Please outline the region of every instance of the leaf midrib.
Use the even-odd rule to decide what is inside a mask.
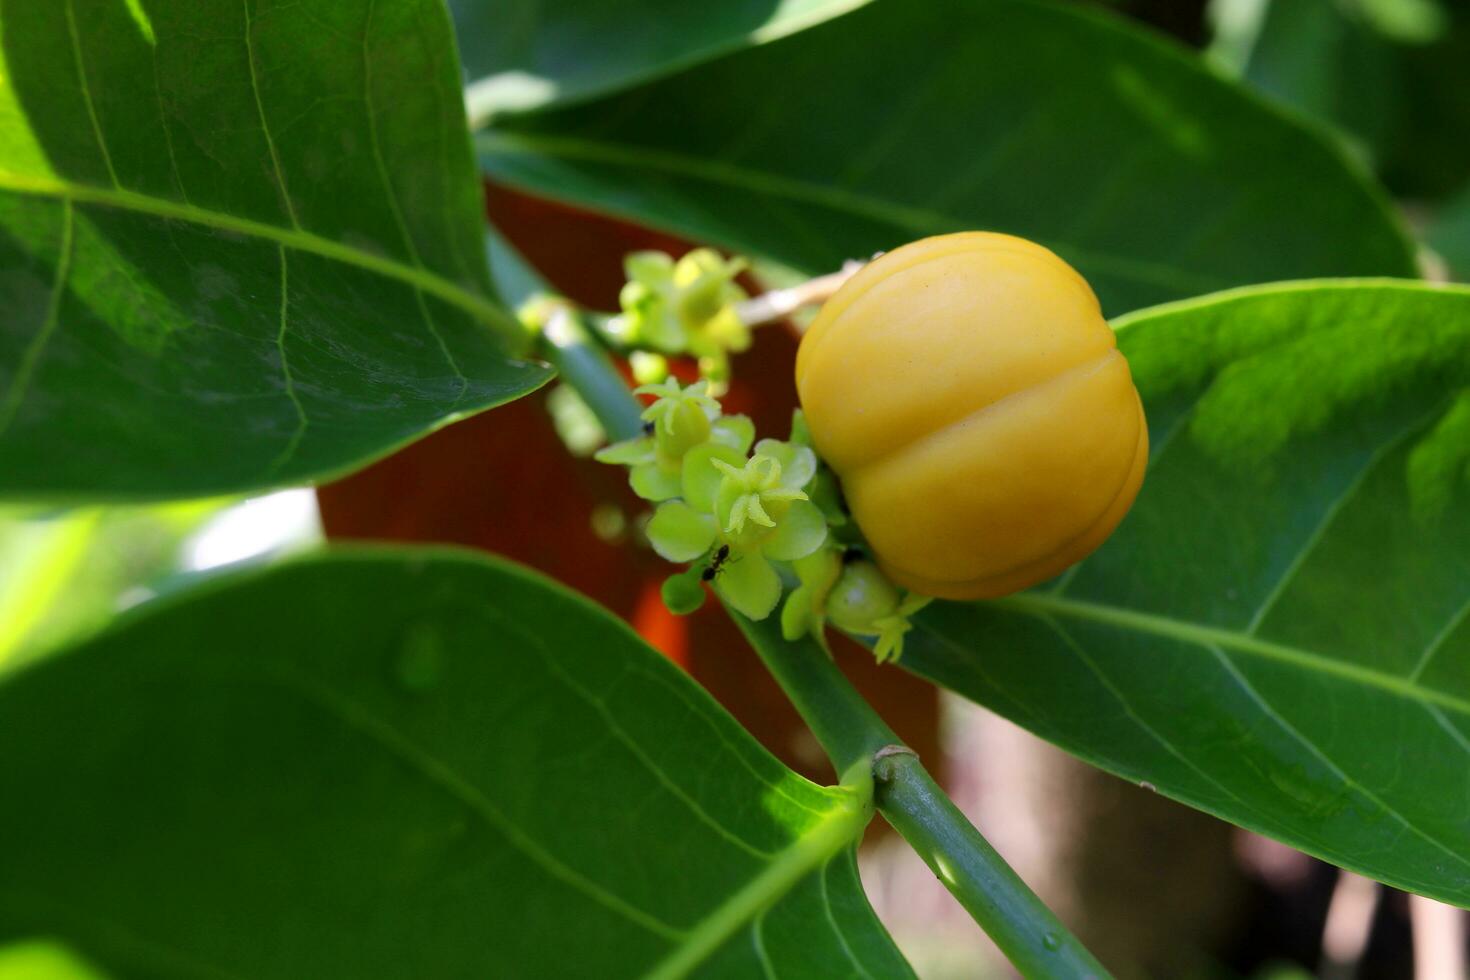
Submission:
[[[842,788],[843,796],[829,813],[777,854],[767,866],[702,919],[667,957],[644,975],[644,980],[669,980],[685,976],[696,966],[703,962],[744,926],[758,921],[761,916],[808,874],[823,868],[834,856],[861,836],[871,814],[856,789]]]
[[[0,169],[0,191],[35,197],[43,197],[83,204],[94,204],[167,219],[177,220],[270,242],[367,270],[434,296],[466,312],[497,330],[509,341],[520,336],[521,332],[509,315],[494,302],[461,287],[423,267],[406,264],[296,228],[289,228],[119,188],[105,188],[48,177],[20,174]]]
[[[347,694],[316,682],[292,669],[278,668],[266,676],[374,741],[449,795],[469,807],[544,870],[587,897],[617,912],[673,945],[671,952],[645,974],[645,980],[670,980],[684,976],[715,953],[732,936],[788,894],[795,885],[861,836],[871,814],[868,799],[855,787],[834,788],[834,806],[784,848],[774,853],[763,868],[689,929],[675,927],[634,906],[566,863],[509,819],[469,780]]]
[[[495,130],[477,133],[476,144],[478,150],[506,149],[616,165],[632,166],[730,185],[887,223],[911,233],[925,235],[968,229],[971,223],[958,216],[901,204],[728,163],[622,144],[569,137],[551,137]],[[1092,271],[1135,282],[1190,293],[1215,292],[1233,284],[1227,281],[1170,266],[1088,249],[1053,239],[1034,239],[1072,261],[1087,265]]]
[[[1098,603],[1029,592],[993,601],[990,606],[1039,617],[1060,616],[1089,621],[1183,641],[1205,648],[1216,646],[1338,677],[1412,701],[1432,703],[1470,717],[1470,700],[1447,692],[1425,687],[1410,679],[1341,660],[1336,660],[1319,653],[1241,632]]]

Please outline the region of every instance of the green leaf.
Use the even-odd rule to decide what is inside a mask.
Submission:
[[[1437,214],[1426,235],[1428,243],[1444,259],[1451,277],[1462,282],[1470,281],[1470,186],[1466,189]]]
[[[1381,197],[1333,143],[1219,77],[1194,56],[1103,13],[1029,0],[978,0],[967,4],[879,3],[776,43],[742,52],[632,92],[571,108],[515,117],[476,138],[482,166],[495,179],[758,254],[814,275],[921,236],[966,229],[995,229],[1038,240],[1075,265],[1092,283],[1109,313],[1234,285],[1321,275],[1416,275],[1411,247]]]
[[[475,80],[466,93],[472,116],[478,123],[501,113],[585,100],[674,73],[735,50],[775,40],[850,11],[869,0],[702,0],[638,0],[614,4],[595,0],[449,0],[468,73]]]
[[[545,382],[547,369],[505,355],[520,333],[493,297],[484,261],[479,188],[465,136],[450,26],[437,0],[288,5],[218,0],[58,0],[54,3],[3,0],[0,4],[0,399],[0,496],[84,499],[183,497],[294,483],[347,471],[453,419],[507,401]]]
[[[1278,0],[1234,2],[1216,4],[1219,9],[1234,7],[1243,15],[1212,45],[1250,85],[1278,102],[1337,127],[1378,172],[1396,196],[1419,200],[1444,198],[1463,184],[1470,169],[1470,147],[1461,135],[1470,124],[1470,103],[1462,96],[1470,79],[1470,17],[1450,16],[1438,0],[1396,0],[1344,3],[1333,0]]]
[[[782,767],[686,676],[591,603],[519,569],[453,551],[357,552],[291,563],[157,604],[74,651],[16,674],[0,688],[0,722],[8,747],[0,757],[0,945],[50,938],[115,976],[220,977],[680,976],[750,976],[766,969],[793,977],[853,971],[881,977],[911,975],[862,897],[851,852],[872,811],[860,789],[821,789]]]
[[[0,511],[0,674],[58,647],[107,626],[125,595],[150,595],[167,590],[188,576],[192,547],[213,521],[224,516],[235,501],[218,499],[161,505],[88,508],[59,512]]]
[[[1142,312],[1117,323],[1120,347],[1128,357],[1148,412],[1152,461],[1141,495],[1119,530],[1090,560],[1033,591],[988,604],[937,603],[918,616],[902,664],[1000,712],[1090,762],[1217,815],[1376,878],[1453,903],[1470,905],[1470,577],[1470,289],[1368,281],[1289,284],[1244,290]]]

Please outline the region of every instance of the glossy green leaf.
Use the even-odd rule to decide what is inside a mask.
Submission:
[[[1093,284],[1110,314],[1234,285],[1321,275],[1415,275],[1410,246],[1380,197],[1331,142],[1221,79],[1194,56],[1103,13],[1028,0],[977,0],[967,4],[878,3],[781,41],[745,51],[629,93],[580,106],[508,119],[476,138],[482,165],[497,180],[660,225],[817,274],[924,235],[975,228],[1010,232],[1042,242],[1076,265]]]
[[[1447,901],[1470,906],[1470,507],[1470,289],[1381,281],[1278,284],[1140,312],[1118,323],[1119,340],[1147,406],[1151,443],[1150,469],[1137,503],[1113,538],[1069,574],[1029,592],[988,604],[936,603],[918,617],[902,663],[994,709],[1101,767],[1354,870]]]
[[[71,652],[15,674],[0,687],[0,799],[0,945],[50,938],[115,976],[221,977],[488,977],[750,976],[911,975],[861,895],[852,849],[872,813],[862,788],[821,789],[782,767],[696,685],[602,609],[528,572],[463,553],[380,551],[311,558],[160,602]]]
[[[494,299],[484,261],[479,188],[466,138],[450,24],[438,0],[304,4],[210,0],[3,0],[0,4],[0,415],[0,496],[86,498],[180,497],[300,482],[349,469],[458,416],[504,402],[543,383],[547,369],[505,356],[516,328]]]
[[[1334,0],[1224,0],[1216,8],[1238,8],[1240,30],[1227,29],[1213,47],[1247,84],[1281,103],[1338,128],[1397,195],[1418,200],[1443,198],[1464,184],[1470,172],[1470,144],[1462,136],[1470,122],[1470,101],[1463,96],[1470,81],[1470,8],[1461,3],[1453,14],[1438,0],[1389,0],[1385,2],[1345,3]]]
[[[784,37],[861,6],[869,0],[660,0],[609,3],[604,0],[449,0],[460,42],[466,72],[473,81],[466,92],[471,115],[478,123],[501,113],[585,100],[670,74],[730,52]]]
[[[106,627],[122,603],[170,589],[190,576],[193,538],[237,503],[233,498],[156,505],[85,508],[37,513],[11,509],[0,510],[0,675],[62,645]]]
[[[1462,282],[1470,281],[1470,187],[1468,187],[1437,214],[1427,233],[1428,244],[1442,257],[1452,278]]]

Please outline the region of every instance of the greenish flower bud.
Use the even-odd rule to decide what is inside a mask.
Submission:
[[[606,442],[607,434],[594,413],[574,388],[563,384],[554,387],[547,395],[546,406],[552,417],[554,428],[572,455],[582,457],[590,455]]]
[[[700,359],[702,368],[712,380],[723,382],[728,375],[727,352],[747,349],[751,333],[735,312],[735,305],[747,297],[733,280],[747,267],[743,259],[726,260],[711,249],[695,249],[676,261],[661,252],[638,252],[626,256],[624,266],[629,280],[619,294],[621,313],[608,328],[621,340],[670,354],[691,354]]]
[[[897,589],[871,561],[857,560],[846,565],[828,597],[826,614],[833,624],[849,632],[865,635],[876,635],[879,631],[876,622],[896,613],[900,603],[900,596]]]
[[[662,584],[661,595],[666,608],[675,615],[683,616],[691,614],[701,608],[707,598],[702,583],[702,569],[696,566],[684,572],[670,576]]]
[[[792,562],[792,568],[801,584],[792,591],[782,609],[781,625],[784,638],[793,641],[809,633],[826,649],[824,630],[827,599],[842,570],[842,566],[838,551],[831,547],[821,547],[810,554]]]
[[[645,351],[633,351],[629,356],[629,365],[635,381],[640,385],[657,384],[666,380],[669,376],[669,364],[667,358],[662,355]]]
[[[676,378],[669,378],[664,383],[644,385],[636,389],[634,393],[657,395],[656,400],[643,411],[641,418],[654,424],[653,434],[659,455],[672,464],[691,448],[710,439],[712,420],[718,418],[720,413],[718,402],[708,395],[708,382],[698,381],[685,388],[681,388]]]

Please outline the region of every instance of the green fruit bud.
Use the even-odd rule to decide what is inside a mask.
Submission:
[[[696,566],[688,571],[668,577],[662,584],[661,595],[665,605],[672,614],[681,616],[688,615],[700,609],[706,600],[706,593],[701,584],[701,569]]]
[[[881,631],[877,621],[894,616],[900,606],[900,595],[895,587],[871,561],[859,560],[847,564],[827,598],[827,617],[834,625],[849,632],[874,636]]]

